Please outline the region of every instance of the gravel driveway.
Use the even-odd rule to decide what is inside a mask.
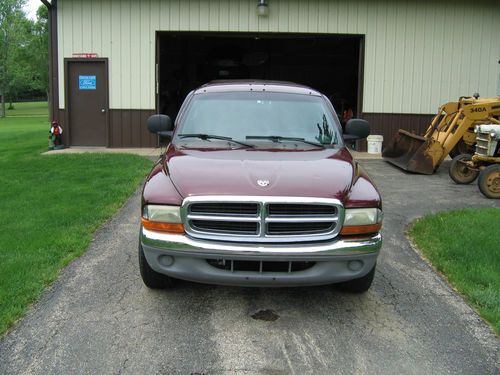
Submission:
[[[433,176],[409,175],[379,160],[363,160],[362,164],[375,180],[383,195],[385,212],[384,232],[385,240],[372,290],[363,295],[346,294],[330,286],[289,289],[262,289],[210,286],[183,282],[173,291],[151,291],[142,285],[137,267],[137,246],[140,195],[136,193],[116,216],[99,230],[86,254],[66,268],[59,279],[14,329],[0,340],[0,374],[366,374],[499,374],[499,341],[490,328],[418,257],[404,236],[405,227],[415,218],[430,212],[460,207],[500,207],[500,202],[483,198],[476,185],[457,186],[447,176],[448,162]],[[276,315],[263,313],[259,310],[273,310]]]

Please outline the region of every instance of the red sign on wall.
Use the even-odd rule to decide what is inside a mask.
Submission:
[[[97,58],[98,56],[98,54],[96,53],[74,53],[71,55],[75,58]]]

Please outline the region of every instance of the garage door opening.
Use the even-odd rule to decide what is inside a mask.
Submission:
[[[320,91],[331,99],[341,119],[344,111],[352,110],[354,115],[360,114],[362,71],[362,56],[363,36],[262,34],[256,35],[219,33],[213,34],[157,32],[157,57],[159,85],[157,99],[157,111],[175,118],[185,96],[193,89],[211,80],[230,79],[260,79],[290,81],[307,85]]]

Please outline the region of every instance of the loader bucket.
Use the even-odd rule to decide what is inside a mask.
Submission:
[[[407,171],[422,174],[433,174],[435,170],[439,165],[443,154],[443,149],[440,143],[431,138],[427,138],[410,133],[401,128],[382,153],[382,157],[387,161]]]

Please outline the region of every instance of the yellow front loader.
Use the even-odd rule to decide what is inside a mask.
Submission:
[[[475,125],[486,124],[500,124],[498,117],[500,113],[500,98],[481,98],[461,97],[458,102],[450,102],[442,105],[423,136],[416,135],[400,129],[396,135],[384,149],[382,155],[385,160],[407,171],[424,174],[433,174],[449,153],[453,156],[457,154],[474,153],[475,136],[474,131]]]

